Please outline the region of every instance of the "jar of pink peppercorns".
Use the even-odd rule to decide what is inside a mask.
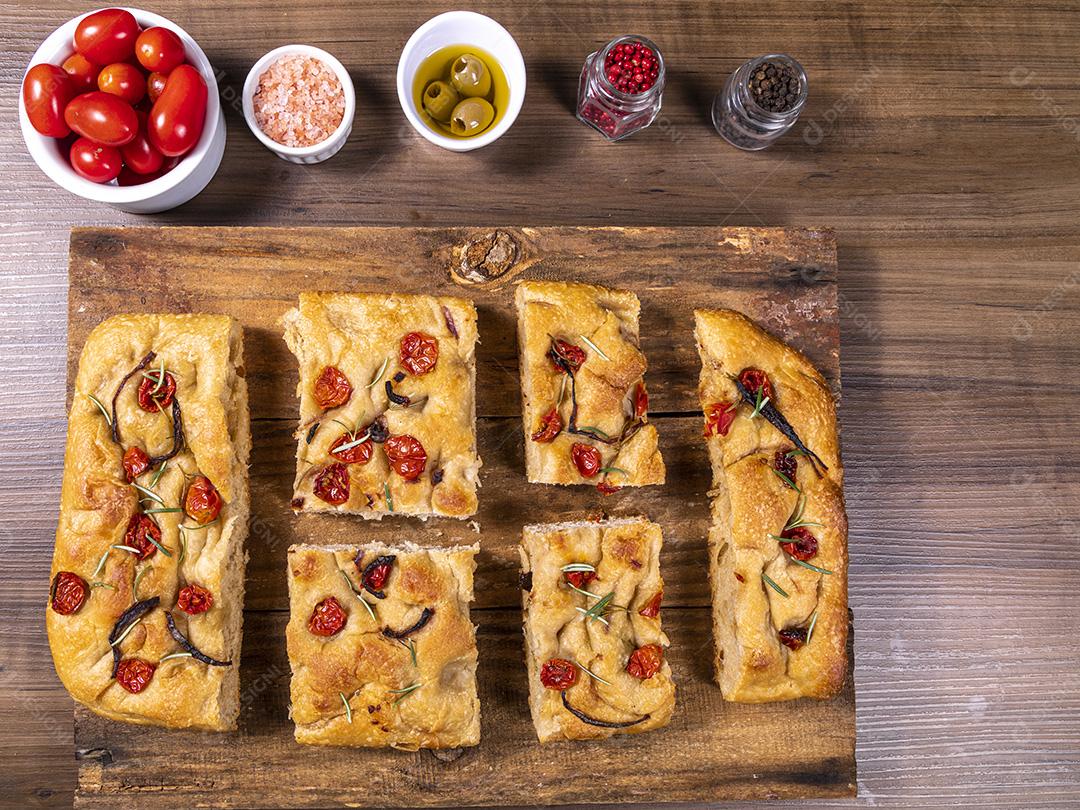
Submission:
[[[644,36],[629,35],[615,38],[603,48],[587,56],[581,73],[577,106],[577,117],[611,140],[620,140],[652,124],[661,107],[665,75],[664,62],[658,47]]]

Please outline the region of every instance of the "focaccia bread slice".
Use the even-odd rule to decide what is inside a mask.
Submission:
[[[226,315],[139,315],[114,316],[92,331],[82,351],[71,405],[47,625],[55,669],[73,698],[104,717],[134,723],[213,730],[235,729],[239,708],[239,682],[245,555],[243,547],[248,521],[247,463],[251,447],[241,328]]]
[[[764,702],[804,697],[829,698],[839,693],[847,674],[847,529],[835,405],[826,381],[804,356],[770,335],[737,311],[695,311],[697,342],[702,364],[699,392],[705,418],[705,434],[713,469],[714,485],[709,546],[717,681],[726,699],[741,702]]]
[[[675,688],[665,651],[670,642],[661,629],[660,608],[664,588],[659,559],[663,539],[660,527],[642,518],[624,518],[595,522],[575,522],[524,526],[521,550],[524,626],[532,719],[541,743],[562,739],[600,739],[623,733],[641,733],[667,725],[675,707]]]
[[[527,478],[530,482],[562,485],[595,484],[605,495],[625,486],[662,484],[666,478],[655,426],[648,422],[648,397],[644,380],[646,359],[639,347],[639,302],[635,294],[588,284],[547,281],[521,281],[515,295],[517,312]]]
[[[431,515],[465,518],[476,514],[479,460],[476,447],[475,416],[475,376],[476,312],[472,303],[459,298],[396,294],[303,293],[298,307],[284,315],[285,340],[299,361],[300,422],[293,504],[295,511],[352,513],[377,520],[390,513],[427,517]]]
[[[292,672],[290,713],[295,725],[295,738],[299,743],[359,747],[389,747],[411,751],[423,748],[451,748],[478,745],[480,737],[480,709],[476,683],[477,647],[469,613],[478,545],[449,548],[422,548],[409,542],[393,546],[292,546],[288,555],[290,618],[287,629],[287,647]]]

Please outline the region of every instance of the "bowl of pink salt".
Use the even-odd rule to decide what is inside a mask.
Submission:
[[[355,92],[350,76],[340,61],[325,51],[311,46],[295,44],[276,48],[257,61],[246,78],[242,97],[245,120],[255,137],[282,159],[299,164],[311,164],[325,161],[339,151],[349,137],[355,113]]]

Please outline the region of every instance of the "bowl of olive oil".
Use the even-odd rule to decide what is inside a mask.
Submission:
[[[404,47],[398,64],[397,87],[400,104],[409,122],[419,134],[432,143],[452,151],[469,151],[490,144],[508,130],[518,115],[524,99],[526,79],[523,59],[514,38],[499,23],[481,14],[458,11],[439,15],[418,28]]]

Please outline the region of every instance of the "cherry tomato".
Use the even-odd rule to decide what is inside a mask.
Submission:
[[[138,37],[135,44],[135,54],[139,62],[146,70],[159,72],[167,74],[185,61],[185,53],[183,43],[173,31],[162,27],[152,27],[144,30]]]
[[[597,475],[602,465],[602,458],[600,452],[593,446],[581,443],[574,443],[571,448],[571,458],[582,477],[591,478]]]
[[[133,105],[139,102],[146,94],[146,79],[139,69],[128,63],[120,62],[111,64],[103,68],[99,74],[97,80],[98,88],[102,91],[116,96]]]
[[[704,436],[708,437],[713,435],[726,436],[735,418],[737,410],[733,402],[722,401],[706,406],[704,410],[705,420]]]
[[[314,396],[319,407],[325,410],[341,406],[348,402],[354,389],[347,376],[335,366],[325,366],[315,382],[314,387]]]
[[[140,32],[140,28],[134,16],[126,10],[113,8],[99,11],[83,18],[78,25],[74,38],[75,49],[91,61],[103,65],[127,60],[133,56],[137,38]]]
[[[366,464],[373,455],[373,443],[368,439],[358,444],[354,444],[360,437],[350,433],[345,433],[333,444],[329,452],[331,456],[347,464]]]
[[[540,425],[536,432],[531,434],[531,439],[539,443],[550,443],[562,431],[562,424],[560,416],[556,408],[553,408],[541,417]]]
[[[63,70],[69,74],[79,92],[87,92],[97,88],[97,78],[101,68],[93,63],[80,53],[75,53],[62,63]]]
[[[781,536],[790,542],[781,542],[781,548],[788,554],[798,560],[805,562],[816,556],[818,549],[818,542],[815,536],[805,527],[796,527],[782,531]]]
[[[629,659],[625,670],[634,677],[644,680],[651,678],[660,670],[663,659],[663,649],[659,645],[651,644],[640,647],[634,650]]]
[[[125,690],[133,694],[143,691],[150,682],[157,666],[139,658],[123,659],[118,664],[116,674],[116,680]]]
[[[137,559],[142,560],[147,559],[155,554],[157,550],[155,543],[161,543],[161,530],[148,515],[137,513],[131,516],[122,544],[138,550]]]
[[[565,573],[565,578],[569,584],[577,588],[582,589],[586,587],[590,583],[598,577],[595,571],[570,571]]]
[[[147,79],[147,96],[152,105],[157,100],[164,89],[167,81],[167,75],[160,72],[151,72]]]
[[[348,501],[350,493],[350,479],[348,469],[343,463],[332,463],[316,475],[313,484],[313,493],[322,500],[333,505],[339,505]]]
[[[208,524],[217,518],[223,505],[223,501],[217,489],[206,476],[200,475],[194,478],[186,493],[184,507],[184,512],[200,525]]]
[[[578,673],[577,667],[573,662],[563,659],[553,658],[543,664],[540,673],[540,679],[543,686],[549,689],[564,690],[576,684]]]
[[[191,583],[183,588],[178,595],[177,605],[179,609],[190,615],[197,615],[208,611],[213,605],[214,601],[212,593],[207,589],[195,583]]]
[[[208,91],[205,81],[196,68],[183,63],[174,69],[169,75],[164,89],[152,107],[149,122],[149,134],[151,143],[166,156],[182,156],[195,146],[202,134],[206,111]]]
[[[739,373],[739,379],[740,382],[752,396],[757,396],[759,392],[762,398],[769,398],[771,401],[774,397],[774,391],[770,380],[768,376],[764,371],[754,368],[748,368]]]
[[[778,631],[778,637],[781,643],[793,650],[798,650],[805,644],[808,633],[806,628],[787,628]]]
[[[635,419],[642,419],[646,416],[648,408],[648,394],[644,382],[638,382],[635,388],[633,399],[633,410]]]
[[[155,148],[151,145],[146,134],[146,114],[137,110],[136,113],[139,120],[139,130],[135,138],[120,149],[126,167],[130,168],[133,172],[144,175],[156,173],[165,162],[164,156]]]
[[[89,588],[86,582],[75,573],[67,571],[61,571],[56,574],[51,587],[51,606],[53,611],[61,615],[70,615],[79,611],[84,603],[89,593]]]
[[[385,595],[379,596],[379,592],[385,585],[391,572],[396,559],[396,555],[384,555],[377,558],[365,567],[362,573],[361,580],[363,587],[380,598],[385,598]]]
[[[138,120],[131,105],[114,95],[98,91],[93,91],[75,97],[65,106],[64,117],[67,125],[77,133],[101,145],[119,147],[131,141],[138,132]]]
[[[176,391],[176,383],[172,374],[165,372],[165,378],[163,382],[156,376],[158,370],[154,370],[151,377],[142,376],[137,393],[137,401],[140,408],[151,413],[161,411],[171,405]]]
[[[116,147],[98,145],[86,137],[80,137],[73,144],[69,153],[70,166],[81,176],[95,183],[106,183],[116,178],[119,174],[123,165],[121,153]]]
[[[149,467],[149,457],[142,449],[136,446],[131,446],[123,455],[122,463],[126,479],[129,483],[134,481],[138,476],[143,474]]]
[[[318,636],[327,637],[334,635],[344,627],[347,621],[347,615],[338,600],[331,595],[316,605],[309,619],[308,628],[311,633]]]
[[[32,67],[25,76],[22,87],[23,99],[28,118],[36,131],[45,136],[60,138],[67,136],[72,129],[65,120],[64,111],[77,91],[75,82],[67,72],[57,66],[48,64],[39,64]]]
[[[416,376],[426,374],[435,368],[438,359],[439,349],[437,339],[420,332],[411,332],[402,338],[399,349],[399,358],[402,365],[407,371]]]
[[[157,171],[149,174],[143,175],[133,171],[130,167],[126,166],[122,169],[117,179],[119,185],[123,187],[139,185],[152,181],[166,174],[178,164],[179,158],[167,158],[161,168]]]
[[[426,467],[427,455],[422,443],[411,435],[402,435],[389,437],[383,445],[391,468],[406,481],[416,480],[423,472]]]
[[[557,371],[565,371],[565,366],[569,366],[571,371],[576,371],[584,363],[587,358],[585,351],[579,347],[560,339],[554,341],[548,353],[549,358]]]
[[[639,615],[649,618],[656,618],[659,614],[663,595],[663,591],[658,591],[649,600],[638,612]]]

